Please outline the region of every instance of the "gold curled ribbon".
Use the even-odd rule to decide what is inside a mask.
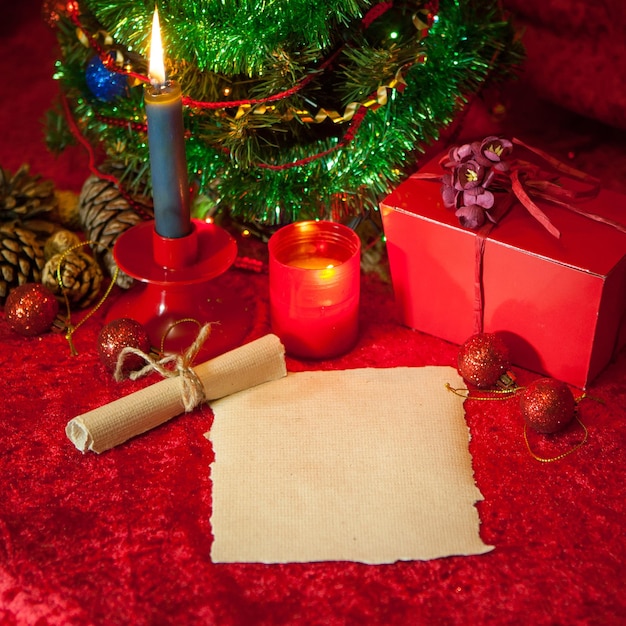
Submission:
[[[331,109],[321,108],[315,113],[305,109],[295,109],[291,108],[280,116],[281,121],[289,121],[296,119],[304,123],[313,124],[320,124],[329,119],[335,124],[351,121],[358,110],[362,107],[374,110],[387,104],[390,92],[395,90],[401,93],[407,85],[403,75],[404,66],[398,70],[393,78],[388,82],[380,86],[366,99],[361,102],[354,101],[345,106],[343,113]],[[270,113],[276,113],[277,109],[276,105],[260,104],[262,105],[244,104],[238,107],[233,119],[240,119],[248,114],[259,115]],[[423,62],[425,56],[419,55],[416,62]]]
[[[106,31],[100,29],[94,34],[88,35],[82,27],[76,27],[75,31],[76,37],[81,44],[87,48],[91,48],[91,40],[97,41],[99,38],[105,46],[112,46],[114,42],[112,36]]]
[[[174,354],[163,356],[158,360],[138,349],[131,346],[124,347],[119,354],[114,375],[115,381],[121,381],[124,377],[124,362],[127,355],[134,354],[145,360],[146,364],[142,369],[130,373],[129,378],[135,380],[155,371],[165,378],[179,378],[181,389],[181,399],[186,413],[190,412],[206,400],[204,386],[192,367],[195,358],[210,334],[212,324],[208,323],[201,327],[197,337],[188,349],[182,354]],[[199,324],[196,320],[186,319],[177,322],[170,327],[166,334],[177,324],[188,321],[192,321]],[[167,366],[173,363],[173,369]]]
[[[117,281],[119,273],[119,269],[116,265],[112,278],[103,295],[90,311],[74,326],[71,322],[71,307],[66,288],[63,282],[63,278],[61,272],[61,266],[66,256],[72,252],[87,245],[92,246],[96,245],[108,250],[107,246],[96,241],[86,241],[75,245],[62,252],[57,265],[55,275],[56,273],[57,283],[63,296],[66,308],[65,330],[66,332],[65,337],[69,345],[71,354],[76,357],[78,353],[73,342],[73,334],[92,316],[99,310],[112,290]]]

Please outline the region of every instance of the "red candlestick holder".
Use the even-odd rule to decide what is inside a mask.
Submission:
[[[201,356],[205,359],[214,357],[242,344],[251,327],[250,310],[237,294],[231,292],[216,280],[230,268],[237,255],[237,243],[222,227],[199,220],[192,220],[192,231],[188,236],[167,239],[156,232],[153,221],[143,222],[131,228],[118,237],[114,249],[114,257],[120,269],[136,281],[112,306],[106,315],[106,321],[122,318],[133,318],[144,326],[154,347],[166,353],[180,353],[185,351],[197,337],[200,326],[208,322],[213,323],[210,336],[201,350]]]

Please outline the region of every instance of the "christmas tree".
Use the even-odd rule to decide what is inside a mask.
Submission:
[[[197,189],[196,213],[225,211],[242,222],[270,227],[299,219],[357,215],[376,208],[380,199],[405,176],[416,152],[435,139],[468,99],[492,76],[504,75],[521,56],[512,28],[499,12],[496,0],[443,0],[439,2],[348,0],[220,0],[159,0],[158,4],[167,62],[167,75],[182,84],[189,178]],[[130,0],[74,0],[66,4],[46,3],[47,18],[57,29],[61,55],[56,71],[70,124],[117,173],[120,189],[126,194],[149,193],[150,179],[142,85],[147,81],[147,62],[153,3]],[[49,145],[58,151],[69,139],[57,113],[49,115]]]

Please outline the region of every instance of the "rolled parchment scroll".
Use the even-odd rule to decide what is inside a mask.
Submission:
[[[184,412],[184,407],[181,395],[181,386],[179,377],[163,379],[153,385],[74,418],[67,423],[66,430],[67,436],[81,452],[91,451],[101,453],[153,428]],[[286,376],[284,349],[277,336],[270,334],[192,368],[204,387],[206,401],[212,401],[260,384]]]

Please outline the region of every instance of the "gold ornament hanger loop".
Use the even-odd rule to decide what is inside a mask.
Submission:
[[[581,427],[584,434],[582,440],[565,452],[554,457],[540,457],[532,450],[527,433],[527,426],[524,424],[524,439],[528,450],[531,456],[536,460],[543,463],[548,463],[560,460],[568,456],[583,446],[588,441],[588,430],[582,421],[577,416],[573,416]]]
[[[116,265],[112,278],[103,295],[90,311],[74,326],[71,322],[71,308],[66,287],[63,282],[61,271],[62,264],[67,255],[74,251],[87,245],[92,246],[96,245],[108,250],[108,247],[98,242],[89,240],[72,246],[63,252],[59,259],[56,270],[56,276],[58,285],[63,296],[67,312],[65,322],[65,337],[69,345],[71,354],[76,357],[78,354],[73,341],[73,334],[91,317],[99,310],[112,290],[117,281],[119,273],[119,269]]]
[[[448,383],[446,383],[446,389],[458,396],[466,399],[488,401],[494,401],[507,400],[513,396],[518,392],[524,389],[524,387],[513,387],[501,389],[487,389],[482,392],[486,394],[494,394],[492,395],[477,395],[467,388],[454,388]]]

